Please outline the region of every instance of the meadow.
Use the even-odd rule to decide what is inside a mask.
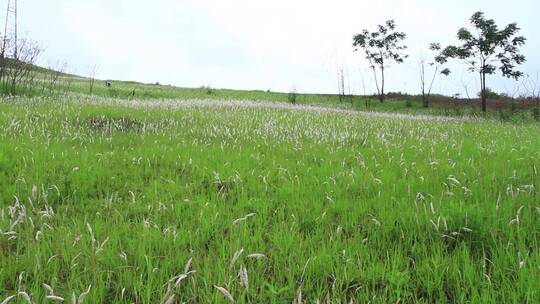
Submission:
[[[257,101],[175,101],[130,100],[72,94],[59,97],[29,97],[1,98],[0,106],[0,302],[5,303],[349,303],[540,303],[540,199],[540,138],[538,123],[505,123],[485,118],[415,116],[356,112],[350,109],[298,106]]]
[[[295,92],[276,92],[268,90],[241,90],[214,88],[210,86],[202,86],[198,88],[178,87],[156,83],[152,84],[131,81],[99,80],[64,73],[39,67],[35,67],[34,81],[17,86],[16,95],[30,97],[47,97],[61,99],[70,96],[76,95],[85,100],[92,96],[123,101],[148,101],[165,100],[169,101],[186,100],[245,101],[261,101],[270,103],[302,105],[368,112],[402,113],[407,114],[458,117],[488,118],[494,120],[517,123],[540,121],[540,108],[536,98],[515,98],[496,95],[489,98],[488,110],[485,114],[480,111],[480,100],[474,98],[457,98],[434,94],[430,98],[430,107],[423,107],[421,95],[411,95],[399,92],[388,93],[386,102],[382,103],[378,101],[376,96],[354,94],[350,95],[322,94]],[[0,85],[0,94],[8,95],[5,88]]]

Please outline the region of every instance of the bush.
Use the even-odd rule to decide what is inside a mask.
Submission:
[[[488,87],[486,87],[486,98],[492,100],[497,100],[505,98],[510,98],[506,96],[508,95],[503,94],[499,94],[494,91]],[[482,97],[482,93],[481,91],[477,94],[480,99]]]
[[[118,98],[120,94],[118,90],[114,88],[110,87],[112,88],[109,88],[108,92],[110,97],[117,98]]]
[[[533,109],[532,112],[534,119],[538,121],[539,119],[540,121],[540,108],[537,107]]]
[[[511,102],[511,112],[514,113],[517,111],[517,105],[515,101],[513,99]]]
[[[499,117],[500,121],[505,122],[507,122],[511,120],[511,116],[510,113],[507,112],[503,110],[499,110]]]
[[[407,108],[411,108],[413,106],[411,98],[407,98],[405,104]]]
[[[199,89],[204,90],[207,95],[211,95],[215,94],[215,93],[214,89],[210,86],[203,86]]]
[[[293,89],[288,95],[288,99],[289,103],[294,104],[296,104],[297,100],[297,93],[295,89]]]

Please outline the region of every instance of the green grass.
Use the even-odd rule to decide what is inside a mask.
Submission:
[[[431,115],[454,117],[480,117],[486,119],[517,123],[538,121],[534,113],[534,109],[524,110],[507,108],[498,110],[493,110],[483,113],[477,108],[465,105],[464,101],[454,104],[435,104],[428,108],[423,107],[421,101],[411,98],[407,101],[399,99],[390,99],[382,103],[368,96],[352,96],[341,102],[338,95],[326,94],[297,94],[296,103],[300,105],[309,105],[320,106],[361,111]],[[217,89],[204,87],[198,88],[188,88],[131,82],[117,81],[110,81],[113,87],[105,87],[105,81],[95,80],[92,97],[112,98],[122,100],[152,101],[157,99],[174,100],[234,100],[261,101],[283,103],[289,103],[289,93],[263,91],[259,90],[250,91],[244,90]],[[41,74],[43,83],[31,88],[26,86],[18,88],[17,92],[22,95],[37,97],[45,96],[61,98],[75,94],[81,94],[81,98],[90,98],[90,79],[68,75],[62,75],[59,81],[52,86],[48,84],[50,74]]]
[[[276,92],[260,90],[244,90],[218,89],[204,86],[199,88],[188,88],[157,84],[148,84],[131,81],[95,80],[90,95],[91,80],[86,77],[73,75],[35,66],[36,80],[33,84],[24,83],[18,86],[16,90],[17,95],[39,97],[46,96],[59,98],[76,94],[82,94],[85,99],[89,96],[127,100],[145,100],[150,101],[158,99],[175,100],[245,100],[290,103],[290,92]],[[482,113],[478,107],[472,106],[475,102],[464,100],[456,101],[451,98],[440,95],[432,95],[432,105],[428,108],[423,107],[419,97],[405,96],[400,93],[391,93],[389,99],[382,103],[371,96],[362,96],[356,95],[344,97],[343,101],[337,94],[321,94],[297,93],[295,99],[297,104],[321,106],[362,111],[432,115],[458,117],[479,117],[508,122],[520,123],[525,122],[538,121],[533,108],[525,110],[515,108],[510,101],[499,110],[490,109],[487,113]],[[11,91],[0,85],[0,94]],[[111,83],[110,88],[105,83]],[[513,101],[516,106],[518,101]]]
[[[387,119],[357,115],[280,109],[232,107],[130,108],[117,105],[92,105],[65,97],[56,100],[51,98],[18,98],[0,101],[0,299],[25,291],[35,303],[43,303],[48,294],[44,282],[69,303],[73,291],[78,295],[91,285],[87,303],[161,303],[173,278],[187,271],[194,271],[170,291],[178,303],[227,303],[226,298],[214,285],[227,289],[237,303],[291,303],[301,295],[304,303],[435,303],[538,303],[540,299],[540,207],[539,194],[540,144],[539,127],[535,124],[509,124],[490,121],[421,121],[409,119]],[[239,274],[246,268],[250,287],[242,286]],[[248,256],[254,253],[265,254],[260,259]]]

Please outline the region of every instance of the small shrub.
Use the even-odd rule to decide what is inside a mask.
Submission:
[[[517,104],[514,99],[513,101],[512,99],[511,104],[511,112],[514,113],[517,111]]]
[[[288,102],[292,104],[296,104],[297,102],[297,93],[295,89],[293,89],[288,95]]]
[[[114,88],[110,87],[112,88],[109,88],[108,92],[109,96],[114,98],[118,98],[120,94],[118,90],[119,89]]]
[[[535,120],[538,120],[536,121],[540,120],[540,108],[538,107],[537,107],[532,110],[532,114]]]
[[[485,91],[486,97],[487,99],[492,100],[498,100],[504,97],[506,97],[505,96],[494,91],[491,88],[487,87],[486,88],[486,93]],[[480,99],[482,97],[482,93],[481,91],[477,93],[477,95]]]
[[[463,116],[464,112],[463,108],[462,107],[456,106],[454,109],[454,114],[457,116]]]
[[[200,89],[203,91],[205,91],[206,95],[214,95],[215,93],[214,89],[210,86],[202,86]]]
[[[294,104],[296,104],[297,97],[296,93],[289,93],[288,98],[289,103]]]
[[[407,108],[411,108],[413,106],[412,101],[409,97],[408,99],[407,97],[406,102],[405,104]]]
[[[91,117],[87,119],[87,126],[91,129],[107,132],[119,131],[124,132],[135,131],[137,132],[143,130],[144,126],[144,123],[136,119],[127,117],[122,117],[120,118],[116,117],[100,116],[95,117]]]
[[[511,115],[505,111],[501,109],[498,113],[499,113],[499,117],[500,121],[506,122],[510,121],[511,117]]]

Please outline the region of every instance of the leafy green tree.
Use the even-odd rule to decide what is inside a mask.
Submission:
[[[394,61],[399,64],[403,62],[409,56],[402,53],[407,47],[401,43],[406,39],[406,33],[396,31],[396,25],[394,20],[387,20],[384,25],[378,25],[376,32],[371,32],[367,30],[363,30],[362,34],[357,34],[353,36],[353,45],[354,51],[363,50],[366,58],[369,62],[373,71],[380,102],[384,102],[385,92],[384,94],[385,84],[385,70],[390,62]],[[378,80],[377,71],[380,71],[381,82],[380,86]]]
[[[498,68],[504,77],[518,79],[523,76],[522,72],[516,70],[516,66],[526,61],[525,56],[519,53],[519,48],[525,44],[526,39],[522,36],[516,36],[520,29],[516,23],[512,23],[500,30],[493,19],[487,19],[483,12],[476,12],[470,19],[470,23],[473,28],[472,30],[462,28],[457,32],[457,37],[461,44],[456,46],[451,45],[443,49],[440,54],[436,59],[438,63],[445,64],[449,58],[459,59],[469,66],[469,71],[480,74],[481,88],[482,111],[487,111],[486,80],[486,75],[496,74]]]

